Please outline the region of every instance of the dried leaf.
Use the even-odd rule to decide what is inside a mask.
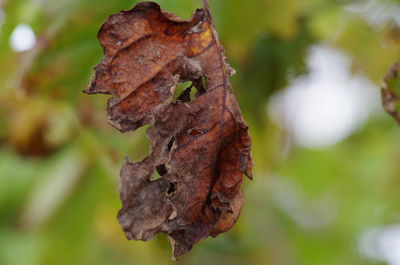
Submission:
[[[384,83],[381,90],[382,103],[384,108],[389,114],[395,118],[400,126],[400,61],[392,66],[389,70],[384,79]]]
[[[178,257],[189,251],[193,245],[210,235],[214,237],[232,227],[239,216],[243,203],[243,195],[240,189],[243,173],[251,178],[252,159],[250,154],[251,140],[226,76],[234,72],[225,61],[223,49],[219,42],[208,8],[208,4],[204,0],[204,7],[195,11],[190,19],[186,21],[160,8],[158,4],[151,2],[141,2],[129,11],[122,11],[109,17],[99,31],[98,36],[106,57],[94,69],[94,74],[86,94],[103,93],[114,95],[108,102],[108,117],[110,124],[123,132],[136,129],[152,121],[152,125],[146,132],[151,144],[150,154],[142,161],[133,163],[126,160],[121,170],[120,196],[122,204],[118,219],[128,239],[149,241],[159,232],[166,233],[173,247],[173,256]],[[173,103],[173,96],[178,84],[187,81],[192,81],[192,86],[188,87]],[[190,91],[195,88],[197,92],[194,100],[190,101]],[[151,180],[156,169],[161,178]]]

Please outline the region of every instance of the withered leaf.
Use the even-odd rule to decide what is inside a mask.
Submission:
[[[227,78],[233,71],[225,61],[223,49],[219,42],[210,14],[207,1],[203,1],[204,7],[195,11],[189,20],[184,20],[160,8],[158,4],[151,2],[140,2],[132,9],[111,15],[102,26],[97,36],[106,55],[95,68],[91,82],[85,93],[91,94],[100,93],[113,94],[108,103],[108,119],[111,125],[123,132],[136,129],[148,123],[153,123],[146,133],[151,145],[150,154],[140,162],[133,163],[126,160],[121,170],[120,196],[122,207],[118,214],[118,219],[128,239],[149,241],[159,232],[167,234],[173,248],[173,256],[178,257],[189,251],[193,245],[210,235],[214,237],[230,229],[236,221],[243,205],[243,195],[240,189],[243,173],[251,178],[252,159],[250,154],[251,142],[247,127],[243,119]],[[193,83],[173,103],[173,96],[178,84],[189,80]],[[197,90],[194,100],[190,101],[190,92],[193,88]],[[152,180],[155,169],[162,178]]]
[[[381,92],[382,103],[384,108],[390,115],[394,117],[400,126],[400,61],[392,65],[385,77]]]

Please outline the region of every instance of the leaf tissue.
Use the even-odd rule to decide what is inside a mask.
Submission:
[[[100,28],[98,38],[103,48],[105,58],[96,66],[89,86],[84,92],[88,94],[112,94],[108,101],[107,116],[110,124],[122,132],[132,131],[148,123],[152,124],[146,133],[151,145],[149,155],[140,162],[130,162],[127,158],[121,170],[121,183],[119,191],[122,207],[118,214],[118,220],[128,239],[148,241],[158,233],[166,233],[173,248],[173,258],[178,257],[189,251],[193,245],[210,235],[214,237],[229,230],[238,219],[243,203],[243,194],[240,189],[243,173],[251,178],[252,159],[250,153],[251,139],[227,77],[235,72],[225,61],[224,51],[219,41],[209,10],[207,1],[203,1],[203,8],[196,10],[188,20],[184,20],[173,14],[161,9],[155,2],[140,2],[132,9],[111,15]],[[188,81],[192,82],[174,102],[174,94],[178,84]],[[156,180],[151,180],[156,170],[161,177]],[[191,90],[196,92],[192,99]]]

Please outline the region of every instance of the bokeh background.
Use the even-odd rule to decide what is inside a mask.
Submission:
[[[137,0],[0,0],[0,265],[78,265],[225,264],[299,265],[378,264],[400,265],[400,128],[380,107],[379,85],[389,66],[400,58],[400,1],[383,0],[210,0],[211,11],[229,62],[238,73],[230,79],[253,139],[254,181],[245,180],[243,185],[246,201],[240,219],[232,230],[214,239],[209,238],[198,244],[175,264],[170,260],[171,251],[165,235],[160,235],[150,242],[134,242],[126,240],[115,218],[120,205],[118,197],[119,172],[125,153],[135,162],[148,154],[148,142],[144,135],[147,127],[123,135],[106,123],[106,95],[88,96],[81,92],[88,84],[94,66],[102,57],[102,50],[95,36],[101,24],[112,13],[132,8]],[[202,3],[196,0],[158,0],[160,6],[185,18]]]

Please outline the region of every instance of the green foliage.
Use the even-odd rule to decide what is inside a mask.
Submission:
[[[362,72],[378,84],[391,64],[400,57],[400,28],[392,21],[370,24],[362,15],[349,11],[348,4],[363,1],[284,0],[210,0],[210,7],[229,62],[237,71],[231,82],[253,137],[254,181],[244,183],[246,202],[237,225],[228,233],[202,242],[178,263],[185,264],[303,264],[311,265],[370,264],[358,251],[357,244],[362,232],[369,227],[394,223],[399,221],[399,159],[400,131],[389,117],[380,114],[372,117],[364,128],[342,142],[328,149],[312,150],[294,146],[286,150],[284,132],[273,124],[266,115],[266,106],[271,94],[285,87],[296,77],[306,72],[305,57],[310,46],[317,43],[325,43],[344,51],[353,59],[352,70],[356,73]],[[82,0],[44,1],[13,0],[1,2],[6,17],[0,32],[0,265],[85,264],[171,264],[169,247],[164,236],[158,236],[148,243],[126,241],[115,217],[121,203],[118,199],[119,169],[126,153],[133,160],[140,160],[148,153],[148,144],[142,128],[133,133],[122,134],[107,125],[105,114],[106,96],[89,97],[80,92],[87,87],[94,66],[102,57],[102,50],[96,38],[97,31],[107,16],[122,9],[130,9],[136,2],[123,0],[107,1]],[[31,25],[39,41],[33,50],[21,53],[12,52],[8,37],[20,22]],[[159,0],[161,6],[186,18],[202,2],[194,0]],[[389,86],[398,93],[399,83],[395,80]],[[392,1],[379,0],[382,5]]]

